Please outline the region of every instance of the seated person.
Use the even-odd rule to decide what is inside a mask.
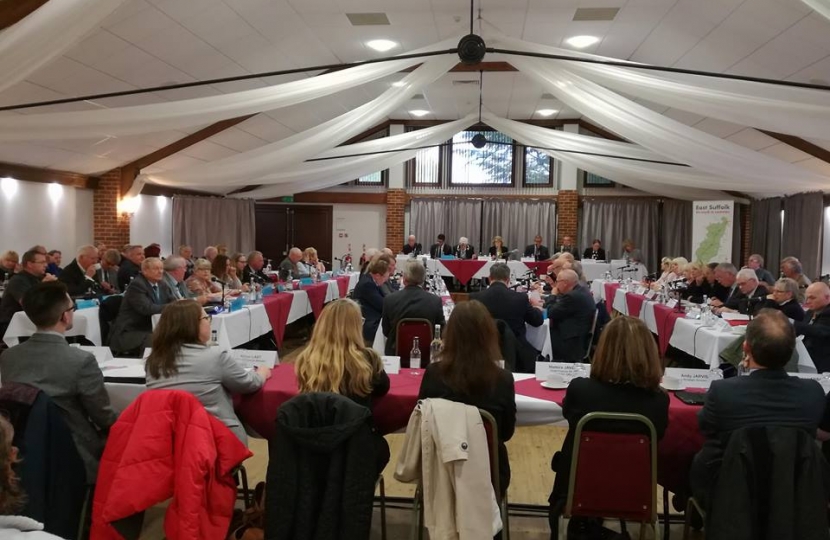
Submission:
[[[583,287],[578,286],[578,276],[573,270],[563,269],[558,274],[551,296],[548,300],[547,309],[550,327],[553,361],[580,362],[586,353],[587,338],[590,334],[597,308],[591,293]]]
[[[15,313],[23,310],[22,303],[25,293],[38,283],[55,281],[57,279],[54,275],[46,273],[46,255],[29,249],[22,257],[21,271],[13,275],[6,285],[4,293],[0,302],[0,338],[4,335]]]
[[[421,254],[422,250],[422,245],[416,242],[416,238],[415,235],[410,235],[407,240],[407,243],[403,246],[402,251],[403,255],[408,255],[417,256]]]
[[[598,239],[594,239],[590,248],[586,248],[583,254],[583,259],[590,259],[599,261],[603,261],[607,260],[605,250],[601,246],[601,241]]]
[[[225,284],[225,294],[236,294],[243,290],[243,284],[237,275],[236,268],[229,257],[223,254],[219,254],[214,260],[211,266],[210,273],[219,280]]]
[[[542,245],[543,240],[541,235],[536,235],[534,239],[534,243],[526,247],[524,253],[523,257],[533,257],[535,261],[544,261],[550,258],[550,253],[547,246]]]
[[[796,300],[798,292],[798,284],[793,280],[789,278],[781,278],[775,282],[770,289],[770,294],[768,294],[766,300],[761,304],[761,308],[776,309],[781,311],[786,316],[794,321],[804,321],[805,313],[801,306]]]
[[[99,250],[100,269],[96,271],[96,279],[99,283],[105,294],[118,294],[122,292],[118,284],[118,277],[119,265],[121,261],[121,254],[115,249],[109,249],[104,251],[103,256],[100,255],[101,251]]]
[[[89,293],[96,294],[104,291],[97,279],[98,273],[98,249],[91,245],[80,247],[75,258],[62,270],[59,280],[66,284],[69,293],[71,297],[82,297]]]
[[[765,284],[771,287],[776,281],[773,275],[764,266],[764,258],[759,254],[751,254],[747,261],[747,266],[755,271],[759,280],[759,284]]]
[[[811,280],[804,275],[802,265],[796,257],[789,256],[784,258],[781,262],[780,266],[780,270],[784,277],[790,278],[796,281],[799,287],[799,293],[796,300],[800,303],[804,303],[806,298],[806,288],[812,283]]]
[[[306,269],[306,273],[310,274],[313,267],[319,274],[326,272],[325,265],[319,261],[317,250],[312,247],[304,249],[302,263]]]
[[[662,286],[669,278],[672,261],[672,257],[662,257],[660,265],[660,276],[655,280],[654,285],[658,286]]]
[[[580,255],[577,247],[573,243],[572,237],[567,235],[563,237],[562,242],[560,246],[559,253],[567,253],[571,255],[575,260],[579,260]]]
[[[51,274],[57,277],[59,277],[62,271],[62,267],[60,266],[62,259],[62,252],[59,250],[50,250],[47,254],[47,273]]]
[[[221,294],[222,288],[220,284],[212,281],[211,276],[212,263],[205,259],[198,259],[194,265],[193,274],[184,282],[191,294],[195,296],[212,295]]]
[[[178,300],[166,306],[153,333],[152,350],[146,361],[146,384],[149,389],[180,390],[193,393],[209,412],[224,424],[247,446],[247,438],[243,425],[234,412],[231,393],[246,394],[257,392],[271,375],[271,370],[265,366],[248,370],[231,357],[229,352],[215,346],[210,346],[211,332],[211,317],[205,313],[199,304],[192,300]]]
[[[508,247],[504,245],[503,240],[501,236],[495,236],[492,241],[492,244],[488,251],[488,253],[491,259],[502,260],[507,260],[509,253]]]
[[[114,353],[132,355],[140,355],[145,347],[151,346],[152,336],[152,316],[161,313],[165,305],[175,300],[175,295],[163,280],[164,271],[162,261],[154,257],[143,261],[141,267],[141,274],[134,278],[125,292],[119,312],[110,329],[110,346]]]
[[[132,280],[140,274],[142,264],[145,259],[144,250],[141,245],[127,245],[123,253],[123,258],[119,266],[117,276],[119,289],[125,291]]]
[[[387,296],[383,299],[382,312],[382,332],[386,336],[385,355],[396,355],[397,326],[400,320],[410,318],[421,318],[430,321],[432,326],[443,325],[445,321],[441,298],[432,294],[423,289],[426,275],[426,268],[417,261],[408,261],[404,268],[402,279],[404,287],[399,291]]]
[[[382,286],[382,290],[384,297],[400,290],[399,276],[395,276],[396,272],[397,260],[394,256],[383,251],[377,257],[384,260],[388,263],[390,277]]]
[[[446,238],[444,234],[439,234],[437,237],[437,242],[430,247],[430,254],[431,258],[435,259],[439,259],[443,256],[448,255],[452,255],[453,253],[452,247],[446,244]]]
[[[384,396],[389,391],[390,383],[379,355],[372,349],[364,346],[361,325],[361,310],[354,301],[347,299],[338,299],[326,305],[314,327],[310,341],[297,358],[295,365],[297,381],[300,392],[330,392],[342,395],[371,410],[375,399]],[[383,470],[390,457],[389,447],[382,435],[375,430],[376,460],[378,473]]]
[[[723,306],[714,310],[718,314],[726,312],[733,312],[749,313],[753,308],[752,304],[760,305],[766,295],[766,291],[758,287],[758,278],[754,271],[748,268],[744,268],[737,273],[736,278],[737,292],[729,297]]]
[[[309,276],[309,270],[302,263],[303,253],[297,246],[290,249],[287,257],[279,264],[279,275],[281,280],[285,281],[289,279],[298,279]],[[249,265],[250,263],[250,256],[249,258]]]
[[[362,274],[353,292],[353,298],[360,306],[364,320],[363,325],[363,335],[367,343],[372,343],[381,320],[384,302],[384,295],[382,287],[389,277],[389,265],[387,261],[376,256],[368,265],[366,274]]]
[[[698,262],[694,262],[687,265],[684,273],[686,281],[686,288],[681,290],[681,297],[695,303],[699,304],[712,295],[711,287],[705,277],[702,264]]]
[[[463,403],[486,410],[496,419],[499,438],[499,485],[503,494],[508,489],[511,477],[509,460],[505,442],[513,438],[516,422],[516,404],[513,377],[508,371],[500,368],[497,362],[502,359],[498,341],[498,335],[494,321],[484,306],[478,301],[472,300],[457,304],[445,330],[439,362],[434,362],[427,366],[420,388],[418,399],[439,398]]]
[[[732,263],[724,262],[716,265],[713,271],[714,283],[712,288],[714,297],[710,299],[710,305],[714,307],[721,307],[732,299],[736,295],[740,294],[737,284],[737,276],[738,270]]]
[[[700,431],[706,436],[706,442],[693,461],[690,476],[690,482],[693,496],[705,509],[718,469],[718,465],[732,432],[740,428],[772,426],[804,429],[814,438],[825,408],[825,394],[817,381],[788,376],[784,368],[795,350],[795,333],[791,324],[781,312],[773,310],[763,310],[747,327],[743,348],[745,356],[744,364],[750,371],[749,375],[713,381],[706,395],[704,406],[698,413]]]
[[[560,451],[553,455],[551,466],[556,473],[553,489],[549,498],[552,527],[555,522],[554,518],[562,513],[566,501],[576,425],[583,417],[592,412],[633,413],[643,415],[651,421],[655,428],[658,440],[662,438],[668,425],[669,395],[659,387],[663,372],[661,360],[652,334],[644,323],[638,319],[627,316],[619,316],[606,325],[602,333],[592,362],[590,378],[577,378],[571,381],[565,395],[562,407],[564,417],[568,421],[569,429]],[[617,428],[622,431],[623,427],[617,424]]]
[[[0,255],[0,282],[8,281],[14,274],[18,266],[19,255],[15,251],[9,250]]]
[[[31,288],[24,297],[25,312],[38,330],[26,341],[5,351],[0,358],[0,379],[5,383],[27,384],[36,387],[48,395],[59,407],[71,432],[79,454],[85,465],[88,484],[94,484],[108,429],[115,423],[117,416],[110,403],[109,396],[104,386],[104,378],[93,354],[69,346],[64,336],[73,325],[75,307],[63,283],[42,283]]]
[[[262,252],[258,251],[251,251],[247,257],[247,266],[244,267],[241,280],[243,284],[250,284],[251,278],[256,283],[270,283],[270,278],[263,272],[264,260]]]
[[[634,264],[643,262],[643,256],[641,251],[637,248],[636,248],[634,243],[631,239],[627,239],[623,241],[623,251],[621,255],[622,259],[626,260],[626,262]]]
[[[470,245],[468,240],[466,237],[462,237],[459,239],[459,243],[455,250],[454,255],[459,259],[471,259],[475,257],[475,253],[474,246]]]
[[[794,323],[796,334],[804,336],[804,345],[811,357],[816,368],[819,373],[830,371],[830,288],[825,282],[816,282],[808,287],[806,294],[806,306],[808,310],[803,321]]]

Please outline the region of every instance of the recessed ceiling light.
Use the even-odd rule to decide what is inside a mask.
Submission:
[[[399,45],[395,42],[390,40],[382,39],[377,39],[366,42],[367,46],[377,51],[381,52],[385,52],[391,50]]]
[[[544,117],[548,117],[553,115],[559,112],[558,110],[554,109],[540,109],[536,111],[537,114]]]
[[[392,83],[391,86],[396,87],[403,87],[407,84],[403,81],[396,81]]]
[[[430,112],[427,110],[420,109],[416,109],[414,110],[410,110],[409,113],[417,117],[422,117],[428,115]]]
[[[599,38],[595,36],[582,35],[572,37],[565,40],[567,44],[573,47],[578,48],[585,48],[597,43],[599,40]]]

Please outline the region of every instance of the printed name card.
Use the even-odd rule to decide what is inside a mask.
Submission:
[[[656,296],[657,292],[653,290],[650,290],[645,293],[645,297],[650,300],[651,300]]]
[[[97,363],[100,365],[103,363],[113,359],[112,353],[109,347],[85,346],[80,346],[79,349],[92,353],[95,357]]]
[[[666,376],[679,381],[678,387],[683,388],[709,388],[710,384],[710,375],[708,370],[677,368],[666,368],[664,378],[664,382],[666,382]]]
[[[666,305],[671,309],[673,309],[677,306],[677,302],[679,302],[675,299],[672,299],[668,301]]]
[[[643,286],[638,286],[635,291],[635,294],[641,295],[645,295],[646,291],[647,291],[645,287]]]
[[[388,374],[398,374],[400,370],[400,356],[382,356],[382,360],[384,371]]]
[[[538,381],[546,381],[552,375],[557,375],[567,380],[579,377],[586,377],[590,375],[590,364],[573,363],[565,362],[536,362],[535,374]]]
[[[249,368],[259,366],[263,366],[272,368],[279,363],[276,351],[254,350],[235,349],[230,351],[233,359],[244,366]]]
[[[732,328],[730,324],[725,320],[723,319],[719,319],[715,322],[714,329],[721,332],[731,332]]]

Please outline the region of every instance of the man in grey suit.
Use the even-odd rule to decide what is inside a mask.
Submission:
[[[140,355],[143,349],[150,346],[152,334],[152,316],[161,313],[165,305],[176,300],[174,293],[163,280],[164,273],[162,260],[154,257],[143,260],[141,267],[141,273],[133,279],[125,292],[119,312],[110,331],[110,347],[114,352],[129,355]]]
[[[552,361],[581,362],[586,353],[587,339],[590,333],[597,312],[597,308],[590,291],[579,285],[579,279],[577,273],[571,269],[563,269],[558,272],[552,294],[546,305],[550,327],[552,354]]]
[[[94,483],[97,473],[98,464],[105,445],[107,431],[117,419],[104,386],[103,376],[92,354],[69,346],[64,337],[65,332],[72,328],[75,307],[63,283],[41,283],[28,291],[24,298],[25,312],[38,329],[27,341],[4,352],[0,358],[0,377],[3,383],[17,383],[31,385],[46,393],[61,410],[86,468],[88,484]]]
[[[420,318],[429,320],[433,326],[438,324],[443,326],[445,322],[441,298],[423,290],[426,269],[420,262],[408,261],[404,269],[403,276],[404,289],[384,297],[381,323],[383,333],[387,338],[385,349],[385,355],[395,355],[397,325],[400,320],[407,318]]]

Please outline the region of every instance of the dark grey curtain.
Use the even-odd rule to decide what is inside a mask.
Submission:
[[[741,225],[743,221],[742,213],[748,211],[745,205],[734,203],[733,209],[732,246],[732,254],[731,261],[737,268],[741,268],[746,263],[742,259],[742,242]]]
[[[659,268],[658,261],[658,230],[660,226],[659,211],[659,202],[654,200],[618,199],[608,200],[588,199],[583,203],[582,217],[579,229],[581,233],[581,247],[589,245],[592,239],[599,238],[607,252],[609,259],[617,259],[621,257],[623,240],[630,238],[641,251],[649,270],[653,271]]]
[[[176,254],[179,245],[186,244],[192,246],[195,255],[200,255],[208,245],[226,244],[231,253],[238,251],[245,253],[255,249],[255,201],[251,199],[228,199],[213,197],[198,197],[176,196],[173,200],[173,249]]]
[[[438,234],[442,233],[446,235],[446,242],[450,245],[456,245],[461,235],[466,237],[478,252],[481,244],[481,226],[482,200],[464,199],[423,198],[425,199],[412,199],[410,207],[410,228],[426,249],[434,242]]]
[[[525,247],[533,242],[534,237],[538,234],[542,236],[544,245],[552,246],[556,241],[556,207],[553,201],[499,200],[484,200],[482,208],[482,252],[492,244],[492,238],[498,235],[502,237],[506,246],[511,250],[518,249],[521,256]]]
[[[786,247],[782,256],[795,256],[801,261],[805,275],[811,279],[815,278],[820,275],[821,263],[824,204],[822,192],[802,193],[784,198],[784,221],[782,245]]]
[[[663,201],[662,206],[660,252],[657,256],[684,257],[691,260],[692,240],[693,201],[685,201],[668,199]]]
[[[777,197],[752,201],[750,209],[751,215],[751,233],[750,252],[760,254],[765,260],[765,266],[776,276],[781,257],[782,223],[781,219],[782,199]]]

